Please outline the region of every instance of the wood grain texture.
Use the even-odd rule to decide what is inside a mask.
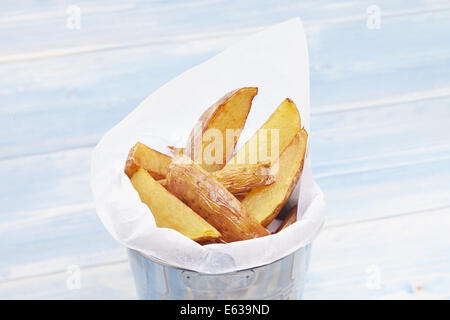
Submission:
[[[345,177],[352,174],[378,174],[379,182],[383,182],[383,172],[395,171],[405,165],[411,166],[429,163],[427,167],[434,167],[434,161],[440,160],[429,176],[431,181],[440,174],[446,178],[448,171],[445,164],[450,152],[449,138],[450,132],[446,130],[450,117],[450,98],[440,98],[412,103],[388,105],[339,113],[312,116],[312,140],[313,173],[320,183],[328,198],[328,181],[333,184],[333,188],[339,188],[340,180],[335,179],[336,175]],[[71,150],[0,161],[0,179],[9,183],[0,185],[0,197],[2,204],[0,215],[2,219],[11,219],[20,218],[19,212],[92,202],[92,198],[89,183],[89,170],[91,147]],[[21,201],[9,195],[19,193],[21,188],[25,188],[21,194]],[[445,180],[442,185],[436,185],[437,190],[445,184]],[[420,176],[409,176],[413,180]],[[28,179],[30,183],[22,185]],[[360,180],[354,180],[357,186]]]
[[[5,280],[64,270],[68,264],[76,263],[81,266],[110,262],[125,259],[124,254],[118,254],[121,248],[107,233],[96,216],[92,202],[77,206],[69,205],[57,208],[22,212],[2,216],[0,227],[3,238],[0,254],[9,259],[3,259],[0,265],[0,279]],[[429,208],[450,206],[448,195],[448,182],[450,178],[450,170],[445,160],[403,167],[401,170],[391,169],[366,171],[318,180],[324,191],[327,201],[327,226],[350,225],[354,222],[378,219],[391,216],[406,215],[421,210],[426,213]],[[417,180],[417,178],[425,175],[428,177]],[[364,243],[361,243],[361,250],[364,250]],[[389,180],[385,178],[395,173]]]
[[[80,288],[67,286],[67,282],[70,275],[68,272],[64,272],[42,275],[38,277],[26,278],[15,281],[1,283],[0,290],[0,297],[3,299],[94,299],[98,300],[117,299],[137,299],[135,288],[128,262],[121,262],[89,268],[80,268]]]
[[[450,284],[450,276],[448,272],[450,265],[450,238],[443,236],[450,225],[450,208],[445,209],[374,221],[365,222],[339,227],[325,229],[313,246],[309,278],[305,299],[337,299],[342,298],[351,299],[448,299],[450,295],[448,288]]]
[[[65,55],[52,58],[0,64],[0,73],[9,75],[0,79],[2,106],[0,110],[0,120],[3,124],[0,128],[0,158],[53,151],[95,144],[104,132],[130,112],[143,98],[170,79],[185,70],[209,58],[248,33],[242,35],[224,38],[213,36],[215,40],[195,41],[193,46],[179,41],[169,42],[163,45],[127,47],[122,50],[101,50],[81,55]],[[356,20],[349,19],[337,24],[317,23],[306,27],[311,64],[311,101],[314,112],[347,104],[364,101],[369,102],[383,98],[445,88],[448,95],[450,89],[448,65],[450,50],[445,31],[450,27],[450,11],[432,12],[425,10],[422,14],[389,16],[383,19],[383,27],[379,30],[367,30],[364,19]],[[406,34],[415,36],[410,39]],[[429,34],[435,35],[430,40]]]
[[[449,238],[440,236],[446,232],[449,222],[450,213],[449,208],[437,211],[366,222],[325,229],[314,245],[306,290],[304,299],[418,299],[423,298],[446,299],[450,296],[448,290],[450,279],[448,272],[450,265],[449,253],[450,245]],[[85,268],[81,267],[81,288],[77,290],[68,290],[66,284],[68,275],[65,271],[1,283],[0,298],[83,299],[135,299],[133,280],[129,271],[128,262],[125,261]],[[430,234],[429,230],[434,230],[435,234]]]
[[[200,0],[163,2],[114,0],[103,3],[81,0],[76,3],[82,10],[80,31],[67,29],[67,2],[5,1],[0,4],[0,98],[0,256],[0,298],[20,298],[137,298],[124,249],[112,239],[96,216],[89,186],[90,151],[105,132],[137,106],[143,98],[176,75],[214,55],[230,44],[268,26],[299,15],[303,19],[309,47],[311,82],[311,141],[314,177],[324,191],[328,203],[326,228],[314,244],[305,298],[449,298],[449,239],[448,234],[450,198],[450,45],[447,32],[450,28],[450,4],[446,1],[377,1],[381,14],[381,29],[370,30],[366,26],[368,1],[348,1],[337,4],[330,0],[310,2],[288,1],[241,1]],[[81,266],[82,282],[81,290],[67,290],[67,268],[71,265]]]

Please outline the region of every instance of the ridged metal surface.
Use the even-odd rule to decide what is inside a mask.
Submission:
[[[149,259],[143,256],[138,252],[128,248],[128,255],[139,299],[273,299],[301,299],[305,283],[305,277],[308,269],[311,245],[308,246],[300,249],[284,258],[267,265],[230,273],[216,275],[204,274],[192,271],[171,267]]]

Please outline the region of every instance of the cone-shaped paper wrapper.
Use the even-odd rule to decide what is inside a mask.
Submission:
[[[138,251],[146,256],[173,266],[205,273],[223,273],[255,267],[273,262],[307,245],[318,235],[324,222],[325,203],[321,191],[312,178],[310,153],[308,148],[301,178],[289,202],[299,202],[298,222],[277,234],[255,239],[224,244],[214,244],[202,246],[173,230],[156,227],[154,218],[148,207],[142,203],[130,180],[123,171],[129,149],[138,141],[167,154],[167,145],[182,146],[187,139],[192,128],[203,111],[226,93],[240,87],[254,86],[259,88],[239,144],[257,130],[285,98],[292,98],[301,113],[302,125],[310,134],[309,74],[308,51],[304,32],[300,19],[293,19],[265,30],[243,40],[209,60],[187,71],[158,89],[141,103],[135,110],[105,135],[93,151],[91,169],[91,182],[98,215],[106,228],[114,238],[125,246]]]

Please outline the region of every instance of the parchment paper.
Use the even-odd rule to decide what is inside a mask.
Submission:
[[[266,120],[283,100],[288,97],[294,100],[300,112],[303,126],[310,134],[309,75],[308,51],[303,27],[299,19],[293,19],[264,30],[243,40],[207,61],[191,69],[170,81],[150,95],[131,113],[104,136],[93,151],[91,167],[91,183],[98,215],[106,228],[113,237],[125,246],[136,250],[147,256],[170,265],[200,272],[216,274],[245,269],[270,263],[283,257],[310,243],[319,233],[324,222],[325,203],[321,189],[313,182],[309,145],[301,178],[290,200],[291,203],[299,202],[298,221],[280,233],[260,238],[226,244],[214,244],[202,246],[172,229],[157,228],[152,214],[148,207],[141,202],[129,179],[123,172],[125,162],[129,149],[138,141],[169,155],[167,145],[183,146],[192,128],[203,111],[227,92],[243,86],[255,86],[259,88],[239,144],[252,135]]]

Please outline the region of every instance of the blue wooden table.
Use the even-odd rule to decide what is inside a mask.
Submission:
[[[212,0],[168,1],[30,1],[3,0],[0,6],[0,204],[0,298],[65,299],[69,298],[134,299],[136,294],[125,251],[105,230],[96,215],[89,184],[90,153],[101,136],[137,106],[141,100],[171,78],[214,55],[232,43],[265,27],[300,15],[305,26],[310,54],[313,175],[324,191],[328,205],[326,226],[314,245],[305,299],[450,298],[450,2],[418,0],[399,2],[385,1],[330,1],[230,1]]]

